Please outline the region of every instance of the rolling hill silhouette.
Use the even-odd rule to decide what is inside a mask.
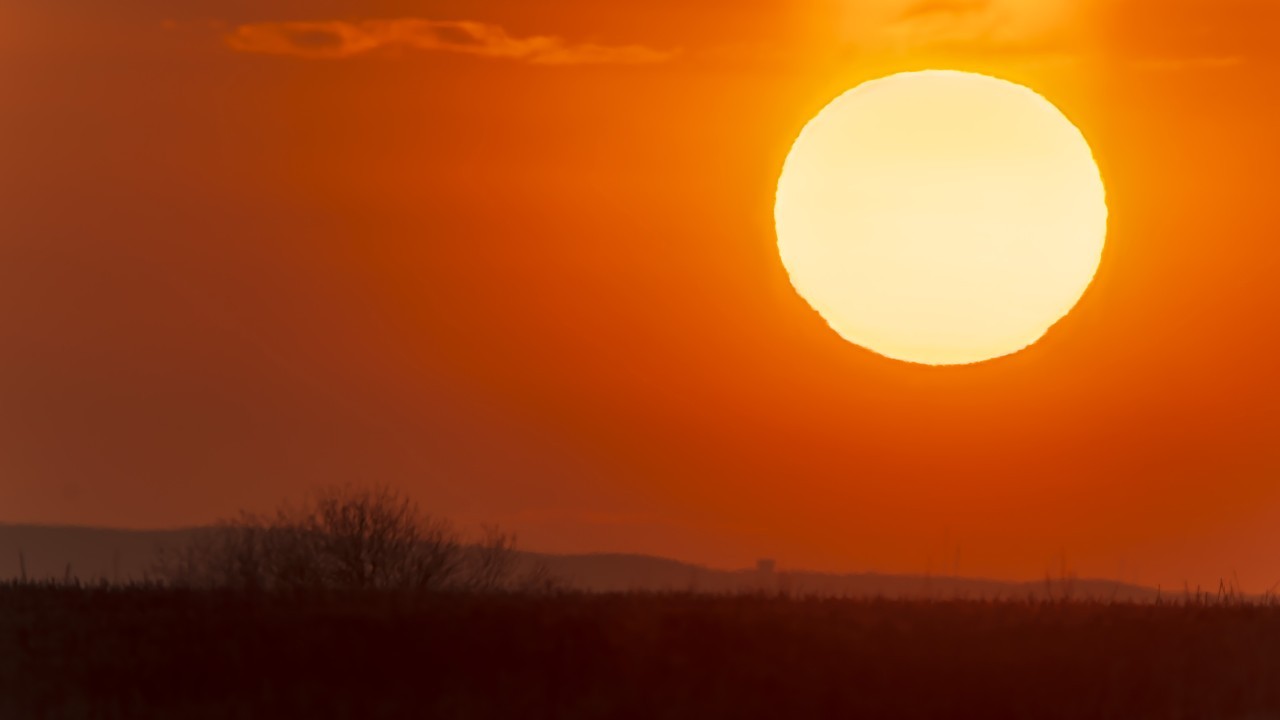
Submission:
[[[677,592],[722,593],[758,592],[843,597],[1006,599],[1061,597],[1142,602],[1153,601],[1159,596],[1156,589],[1099,579],[1052,579],[1033,582],[1014,582],[960,577],[866,573],[833,574],[800,570],[716,569],[666,558],[631,554],[603,553],[564,555],[521,552],[524,563],[543,563],[552,574],[571,588],[592,592]],[[24,572],[29,579],[129,582],[147,579],[159,548],[182,543],[197,530],[139,531],[62,526],[0,525],[0,580],[19,578]]]

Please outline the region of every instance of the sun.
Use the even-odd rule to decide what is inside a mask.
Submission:
[[[1107,210],[1103,181],[1087,140],[1071,121],[1049,101],[1024,86],[980,74],[937,70],[899,74],[865,83],[834,100],[806,125],[788,155],[778,184],[775,215],[780,255],[795,289],[844,339],[892,359],[931,365],[971,364],[1015,353],[1035,343],[1076,305],[1098,270],[1106,238]]]

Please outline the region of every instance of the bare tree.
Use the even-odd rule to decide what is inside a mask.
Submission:
[[[202,588],[221,587],[240,589],[257,589],[263,586],[267,574],[263,554],[262,538],[267,529],[260,519],[243,513],[239,518],[220,522],[212,527],[204,529],[181,545],[161,548],[154,568],[158,575],[173,584]]]
[[[515,551],[516,536],[503,532],[495,526],[484,526],[480,542],[468,547],[464,559],[464,577],[469,589],[486,592],[512,589],[510,585],[513,581],[518,567],[518,557]]]
[[[459,570],[461,541],[449,524],[423,515],[412,501],[386,487],[356,489],[348,487],[324,492],[316,497],[311,513],[300,523],[314,543],[313,552],[326,585],[354,590],[398,589],[431,589],[445,586]]]
[[[468,544],[448,522],[423,514],[416,503],[387,486],[359,487],[345,486],[321,491],[300,507],[283,506],[270,519],[248,514],[205,531],[183,546],[162,551],[156,573],[170,583],[187,586],[279,591],[334,590],[357,592],[394,590],[415,592],[448,590],[495,592],[522,589],[515,537],[488,526],[477,544]]]

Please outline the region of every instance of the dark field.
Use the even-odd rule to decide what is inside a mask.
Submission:
[[[831,718],[1280,718],[1280,608],[1229,604],[1116,605],[1081,603],[904,602],[661,595],[436,596],[291,599],[153,588],[8,587],[0,588],[0,718]]]

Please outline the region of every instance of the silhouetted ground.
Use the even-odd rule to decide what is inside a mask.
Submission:
[[[285,599],[149,588],[85,588],[0,586],[0,718],[804,718],[1280,718],[1280,608],[1235,605],[1116,605],[1077,603],[900,602],[671,595],[449,596]]]

